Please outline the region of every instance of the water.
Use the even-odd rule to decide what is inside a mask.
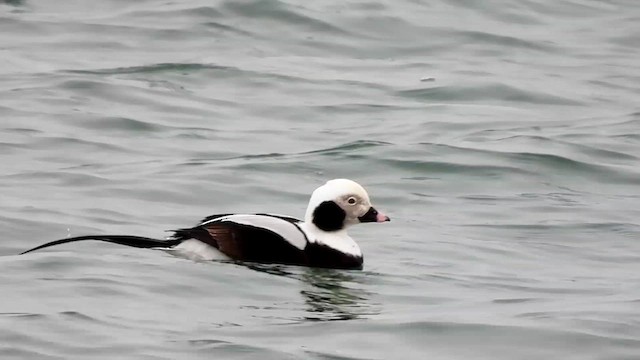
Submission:
[[[280,2],[274,1],[5,1],[0,4],[0,223],[4,238],[0,245],[0,358],[5,359],[211,359],[542,359],[640,359],[640,66],[640,3],[634,0],[429,1]],[[392,216],[392,223],[357,226],[352,232],[365,254],[365,271],[333,271],[281,266],[248,267],[221,262],[196,263],[159,252],[92,242],[62,246],[23,256],[15,254],[51,239],[94,233],[119,233],[163,237],[164,230],[191,225],[207,214],[230,211],[273,212],[302,216],[311,190],[333,177],[350,177],[367,186],[376,207]]]

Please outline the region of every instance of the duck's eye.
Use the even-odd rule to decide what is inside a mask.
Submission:
[[[347,199],[347,203],[351,205],[355,205],[357,202],[356,198],[354,197],[350,197]]]

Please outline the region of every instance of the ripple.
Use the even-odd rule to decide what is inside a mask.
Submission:
[[[129,74],[142,74],[165,73],[170,73],[193,72],[203,70],[225,71],[231,69],[228,67],[209,64],[189,63],[161,63],[142,66],[123,67],[107,69],[89,70],[67,70],[63,72],[75,74],[106,75]]]
[[[347,143],[337,146],[329,148],[316,150],[311,151],[302,153],[300,154],[324,154],[328,155],[346,153],[355,150],[374,148],[383,146],[392,145],[391,143],[381,141],[359,140],[353,142]]]
[[[78,125],[86,128],[100,130],[115,130],[127,132],[143,132],[141,133],[159,132],[168,128],[157,124],[129,118],[117,117],[109,117],[86,123],[87,122]]]
[[[570,106],[583,105],[583,103],[570,99],[543,93],[524,90],[501,84],[492,84],[494,85],[474,86],[445,86],[433,87],[398,91],[397,95],[403,97],[426,101],[471,101],[498,100],[508,102]]]
[[[285,3],[262,0],[255,0],[241,3],[232,1],[228,1],[223,4],[223,9],[235,15],[240,15],[252,19],[261,18],[273,20],[277,23],[285,23],[298,26],[304,29],[310,30],[321,33],[332,33],[338,35],[348,35],[349,32],[324,21],[303,14],[304,7],[297,7],[287,6]]]
[[[511,51],[518,48],[523,49],[534,50],[542,52],[552,52],[557,51],[557,48],[549,41],[545,43],[538,41],[536,42],[523,39],[523,38],[491,33],[480,31],[460,31],[456,35],[465,39],[472,44],[485,43],[507,48]]]

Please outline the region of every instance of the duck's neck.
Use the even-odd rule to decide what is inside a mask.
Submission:
[[[313,224],[313,213],[316,207],[316,206],[320,204],[316,201],[314,201],[313,196],[311,200],[312,201],[310,201],[306,210],[304,219],[305,223],[309,224]]]

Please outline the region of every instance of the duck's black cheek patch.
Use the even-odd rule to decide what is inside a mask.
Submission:
[[[335,231],[340,230],[343,228],[346,215],[345,211],[333,201],[325,201],[316,207],[313,213],[313,223],[320,229],[326,231]]]

